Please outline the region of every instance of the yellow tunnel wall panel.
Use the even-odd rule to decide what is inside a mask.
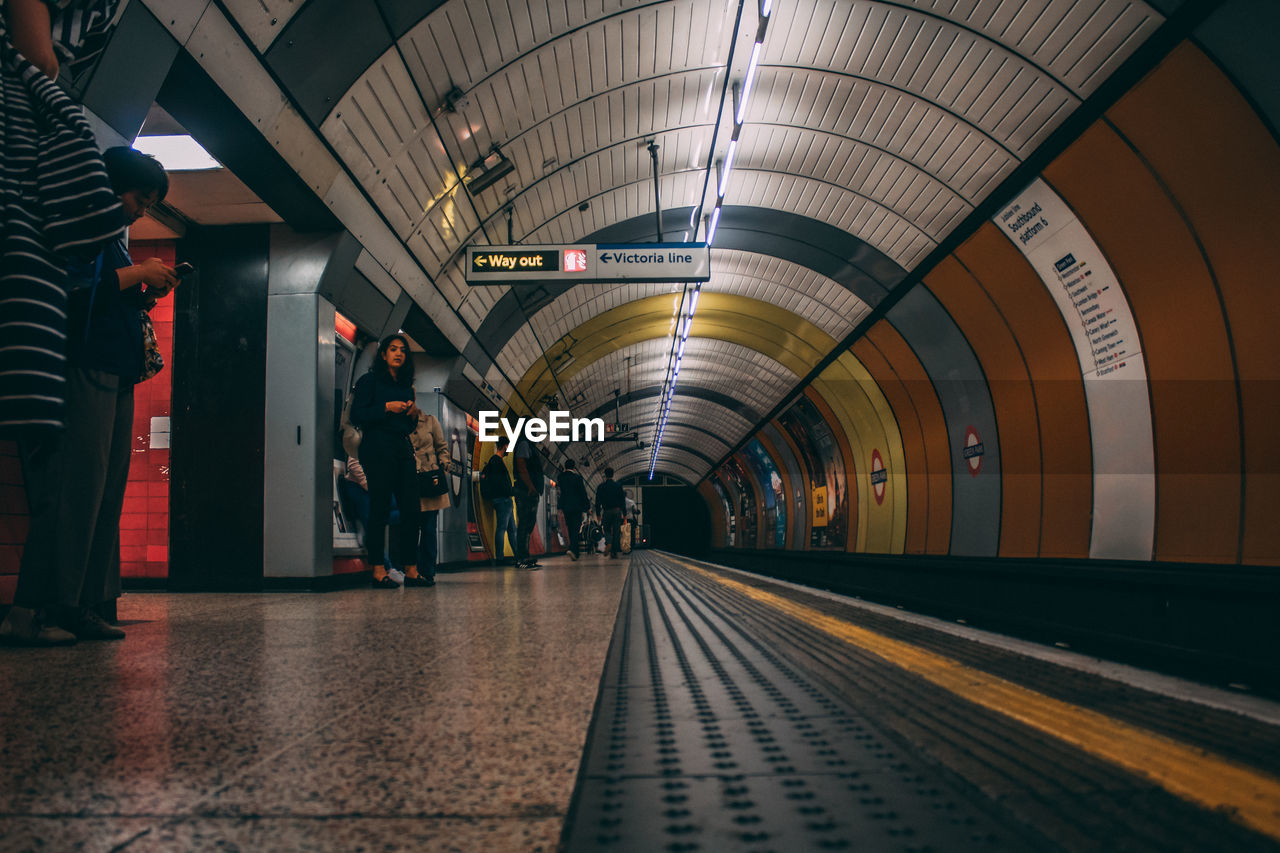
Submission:
[[[996,304],[1015,339],[1027,367],[1034,396],[1040,440],[1040,519],[1039,556],[1049,558],[1087,558],[1090,544],[1093,470],[1088,415],[1078,359],[1057,307],[1026,260],[993,224],[987,223],[955,253]]]
[[[903,456],[906,505],[906,526],[903,549],[906,554],[924,554],[927,550],[928,509],[930,497],[928,485],[928,461],[926,456],[924,435],[919,414],[908,390],[879,349],[864,337],[855,343],[851,351],[866,368],[885,396],[897,422],[903,445]]]
[[[871,375],[852,353],[844,352],[813,384],[828,402],[846,432],[856,472],[856,490],[859,522],[855,550],[868,553],[902,553],[905,546],[907,493],[903,473],[905,465],[901,436],[889,403]],[[882,485],[881,499],[877,501],[871,478],[874,453],[879,455],[888,479]]]
[[[1239,375],[1244,439],[1244,519],[1240,550],[1243,563],[1280,564],[1280,446],[1275,437],[1280,413],[1280,348],[1277,344],[1276,316],[1280,316],[1280,293],[1275,276],[1280,267],[1280,243],[1275,230],[1276,211],[1280,209],[1280,146],[1246,101],[1219,69],[1194,44],[1183,44],[1107,113],[1109,119],[1152,169],[1191,225],[1220,289]]]
[[[1240,435],[1236,380],[1226,325],[1212,277],[1186,223],[1139,156],[1104,123],[1097,123],[1046,170],[1045,176],[1069,200],[1106,253],[1128,296],[1140,331],[1149,378],[1156,456],[1157,520],[1154,558],[1161,561],[1236,562],[1239,557],[1241,493]]]

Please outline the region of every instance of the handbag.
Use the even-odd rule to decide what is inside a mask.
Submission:
[[[418,472],[419,493],[421,498],[437,497],[445,494],[448,488],[447,477],[442,465],[434,470]]]
[[[143,351],[144,361],[143,370],[140,381],[148,379],[159,373],[164,368],[164,360],[159,348],[155,329],[147,311],[140,311],[143,336]]]

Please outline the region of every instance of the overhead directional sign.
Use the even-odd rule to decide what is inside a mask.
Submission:
[[[705,243],[640,243],[636,244],[585,244],[561,246],[476,246],[467,248],[466,279],[469,285],[510,284],[664,282],[674,283],[707,281],[710,277],[709,249]]]

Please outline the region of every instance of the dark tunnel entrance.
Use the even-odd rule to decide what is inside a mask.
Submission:
[[[646,486],[643,490],[644,521],[649,530],[651,547],[694,557],[704,557],[709,553],[711,534],[711,520],[707,504],[694,488],[687,486]]]

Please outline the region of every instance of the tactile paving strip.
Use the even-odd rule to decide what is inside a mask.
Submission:
[[[723,620],[733,617],[708,603],[697,589],[653,554],[635,554],[607,664],[565,842],[568,851],[786,851],[809,850],[912,851],[1027,850],[1028,838],[1002,830],[974,800],[926,763],[906,754],[864,719],[770,652],[746,641]]]

